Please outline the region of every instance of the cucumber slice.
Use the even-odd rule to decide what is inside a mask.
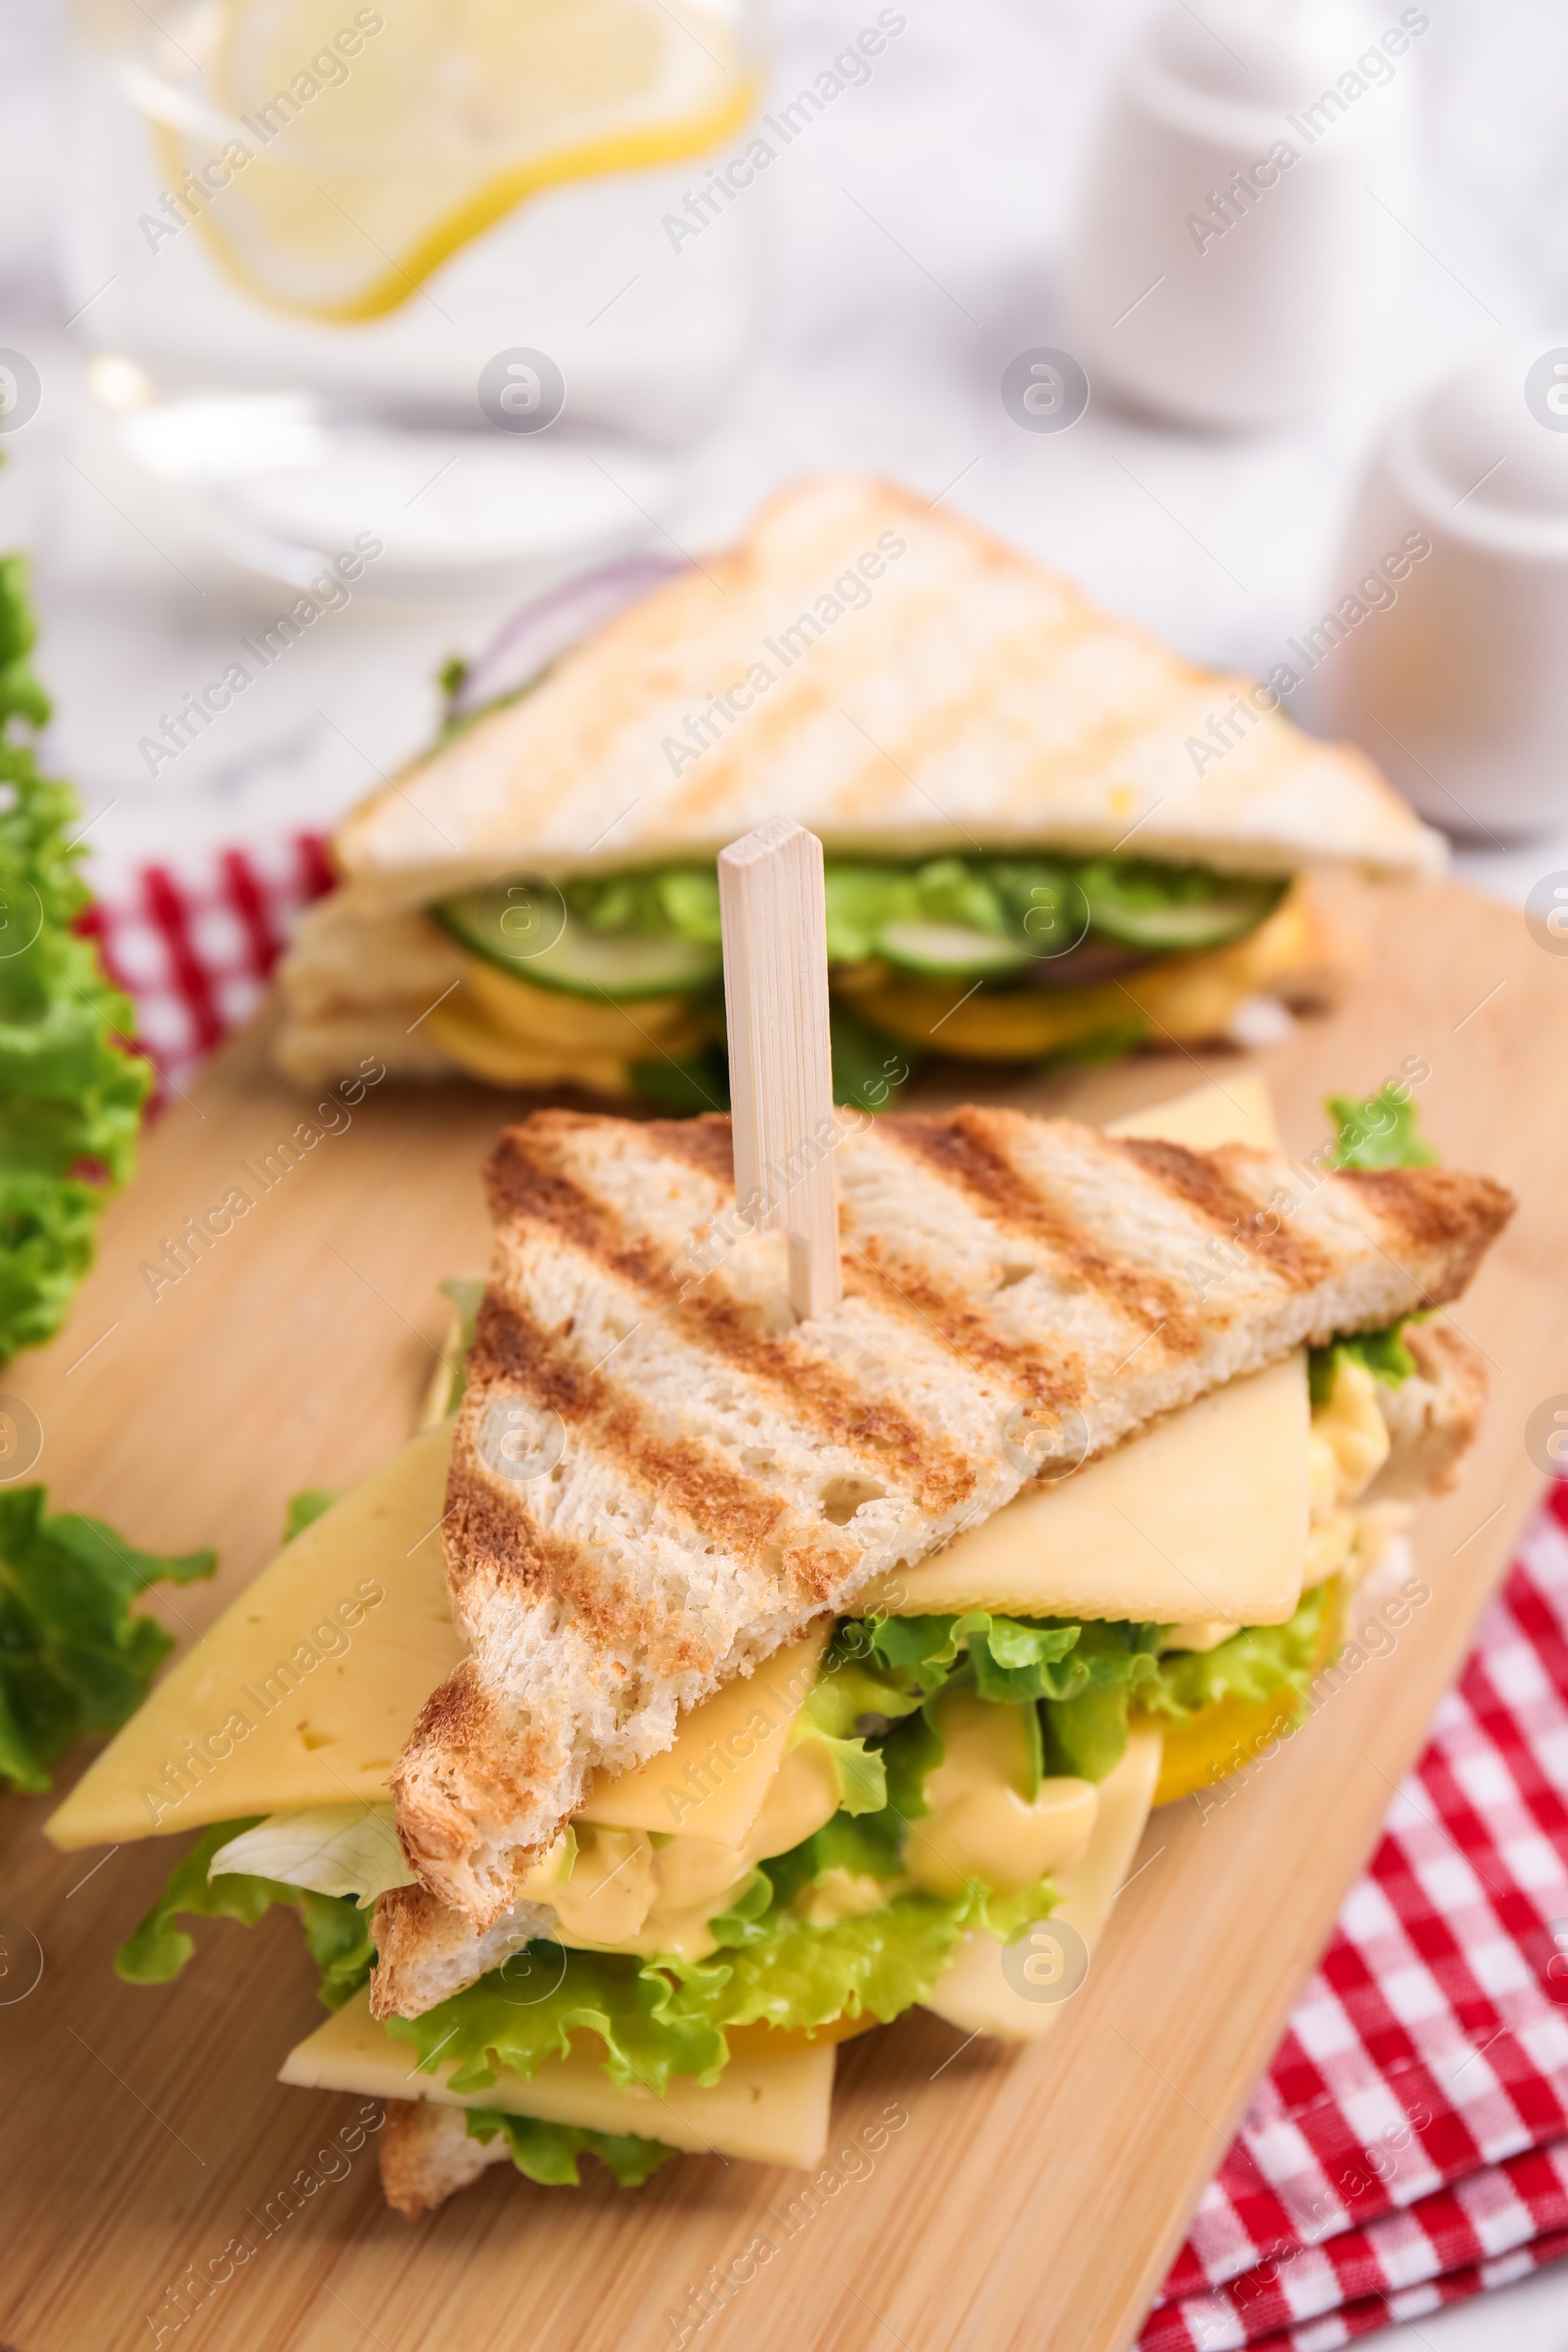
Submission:
[[[723,969],[720,946],[669,935],[593,930],[566,910],[559,892],[550,885],[530,885],[524,896],[509,895],[516,886],[499,885],[456,897],[429,907],[430,916],[466,950],[531,985],[570,995],[622,1002],[688,994],[718,979]]]
[[[1223,947],[1252,931],[1274,909],[1288,885],[1285,879],[1223,875],[1200,869],[1151,868],[1105,860],[1085,862],[1077,877],[1087,901],[1091,929],[1104,937],[1150,951],[1188,952]]]
[[[876,953],[898,968],[926,977],[986,978],[1010,976],[1026,969],[1032,960],[1028,953],[1006,937],[979,932],[961,926],[905,920],[884,923],[876,934]]]

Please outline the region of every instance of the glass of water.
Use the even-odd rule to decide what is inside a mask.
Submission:
[[[756,342],[761,203],[755,175],[734,169],[760,88],[756,42],[738,0],[163,0],[157,22],[134,0],[74,0],[65,267],[69,303],[97,353],[89,374],[131,459],[233,556],[283,578],[304,579],[365,532],[382,539],[377,585],[384,590],[486,587],[542,562],[606,552],[672,496],[681,459],[720,413]]]

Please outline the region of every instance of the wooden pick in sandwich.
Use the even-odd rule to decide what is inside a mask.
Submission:
[[[782,1230],[788,1235],[790,1302],[798,1318],[831,1313],[842,1300],[830,1045],[823,852],[819,839],[788,819],[775,817],[724,850],[718,859],[737,1204],[756,1230]]]

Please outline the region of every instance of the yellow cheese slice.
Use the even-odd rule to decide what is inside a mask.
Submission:
[[[369,2014],[368,1992],[361,1992],[288,2054],[277,2079],[291,2085],[356,2093],[379,2099],[424,2097],[445,2105],[488,2108],[612,2133],[633,2133],[696,2153],[713,2152],[745,2161],[810,2169],[822,2161],[827,2139],[835,2059],[832,2045],[762,2058],[735,2055],[711,2088],[685,2078],[675,2078],[662,2095],[638,2082],[621,2089],[612,2084],[599,2058],[583,2050],[544,2061],[531,2081],[504,2071],[492,2086],[463,2095],[446,2087],[451,2062],[432,2075],[410,2073],[416,2054],[412,2044],[389,2034]]]
[[[198,1829],[219,1821],[388,1797],[391,1772],[426,1698],[465,1654],[465,1645],[450,1617],[441,1542],[451,1423],[423,1431],[293,1541],[165,1678],[52,1816],[45,1833],[63,1850]],[[687,1715],[671,1750],[616,1782],[601,1774],[584,1811],[587,1818],[623,1827],[683,1832],[739,1849],[756,1824],[830,1631],[826,1623]]]
[[[1123,980],[1055,991],[1021,989],[989,996],[957,981],[916,980],[903,975],[854,990],[857,1007],[875,1025],[925,1049],[939,1030],[943,1053],[990,1061],[1025,1060],[1139,1024],[1157,1041],[1209,1041],[1220,1035],[1244,1000],[1295,976],[1310,974],[1322,941],[1320,927],[1298,888],[1254,932],[1228,948],[1161,956]]]
[[[1216,1619],[1250,1624],[1281,1623],[1293,1613],[1301,1588],[1307,1532],[1308,1408],[1304,1355],[1220,1389],[1056,1486],[1032,1490],[924,1562],[880,1579],[857,1604],[905,1616],[984,1608],[1006,1614],[1180,1623]],[[1109,1133],[1151,1135],[1202,1150],[1235,1140],[1272,1147],[1278,1140],[1266,1090],[1259,1078],[1246,1073],[1111,1125]]]
[[[169,1673],[52,1816],[45,1833],[62,1849],[180,1832],[234,1818],[360,1800],[385,1801],[393,1766],[425,1699],[466,1651],[447,1603],[441,1538],[451,1429],[449,1424],[423,1432],[293,1540]]]
[[[1093,1947],[1132,1868],[1160,1772],[1162,1739],[1156,1730],[1134,1731],[1120,1762],[1100,1786],[1096,1828],[1082,1860],[1055,1875],[1062,1901],[1048,1926],[1069,1931],[1064,1937],[1043,1936],[1039,1952],[1033,1950],[1028,1933],[1011,1949],[1010,1971],[1004,1963],[1004,1948],[997,1938],[976,1930],[962,1938],[948,1969],[924,2005],[962,2030],[1018,2041],[1042,2039],[1060,2016],[1071,1998],[1032,1998],[1013,1982],[1033,1959],[1043,1994],[1078,1974],[1073,1962]]]
[[[1145,1137],[1180,1144],[1192,1150],[1211,1150],[1233,1143],[1246,1143],[1261,1149],[1279,1149],[1280,1139],[1266,1083],[1256,1073],[1247,1071],[1226,1075],[1224,1082],[1193,1089],[1167,1102],[1105,1124],[1107,1133],[1120,1137]]]
[[[630,1091],[625,1060],[612,1054],[548,1048],[520,1041],[499,1027],[484,1009],[471,1002],[463,986],[449,999],[430,1009],[427,1026],[442,1048],[464,1068],[494,1086],[539,1088],[560,1084],[576,1084],[588,1090],[618,1096]]]
[[[694,1837],[738,1850],[748,1840],[789,1741],[790,1732],[810,1689],[832,1627],[825,1619],[800,1641],[775,1653],[749,1677],[728,1684],[683,1718],[674,1747],[619,1778],[598,1772],[577,1817],[595,1823]]]
[[[897,1615],[944,1614],[982,1607],[1002,1614],[1176,1623],[1211,1618],[1255,1625],[1282,1622],[1292,1615],[1300,1593],[1307,1537],[1309,1414],[1304,1354],[1298,1354],[1217,1391],[1054,1487],[1031,1489],[930,1558],[878,1580],[856,1604],[864,1611],[880,1605]]]

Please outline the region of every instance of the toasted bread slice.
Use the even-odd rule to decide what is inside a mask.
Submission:
[[[411,2221],[473,2182],[491,2163],[511,2160],[512,2145],[499,2131],[488,2143],[468,2135],[465,2111],[459,2107],[438,2105],[424,2099],[386,2101],[379,2147],[380,2180],[385,2203]]]
[[[874,478],[821,475],[786,487],[760,511],[746,541],[659,586],[559,661],[536,687],[414,762],[348,816],[334,841],[341,887],[305,916],[279,975],[289,1015],[276,1050],[282,1067],[305,1080],[332,1074],[350,1016],[395,1006],[409,1024],[462,967],[450,943],[413,911],[472,885],[523,872],[558,878],[676,858],[704,859],[768,815],[788,814],[820,836],[829,850],[897,858],[1028,847],[1109,853],[1136,836],[1136,856],[1266,874],[1344,865],[1384,877],[1439,873],[1446,853],[1356,750],[1320,743],[1254,699],[1250,680],[1194,668],[1136,626],[1097,610],[1072,584],[956,514]],[[425,1024],[388,1065],[421,1075],[444,1058]]]
[[[488,1168],[496,1246],[453,1452],[446,1536],[450,1591],[472,1652],[426,1704],[393,1778],[403,1840],[426,1886],[484,1930],[508,1912],[524,1871],[581,1800],[592,1769],[625,1770],[670,1745],[678,1714],[900,1563],[916,1561],[1016,1495],[1036,1463],[1054,1476],[1215,1387],[1292,1350],[1457,1298],[1514,1203],[1493,1180],[1436,1168],[1331,1174],[1238,1145],[1206,1153],[998,1109],[869,1122],[838,1144],[846,1300],[831,1318],[790,1322],[780,1235],[738,1238],[726,1120],[638,1124],[555,1111],[506,1131]]]
[[[580,872],[677,858],[708,857],[768,815],[791,815],[835,848],[923,853],[1049,842],[1089,852],[1114,850],[1136,827],[1140,856],[1277,873],[1338,861],[1397,875],[1439,871],[1444,849],[1356,751],[1320,744],[1276,711],[1256,715],[1222,759],[1195,761],[1187,748],[1247,680],[1194,669],[1145,632],[1093,607],[1074,586],[955,514],[876,479],[824,475],[791,485],[762,508],[746,542],[656,589],[559,662],[534,692],[476,723],[365,802],[338,832],[340,869],[368,902],[405,906],[500,871]],[[690,737],[686,721],[750,677],[751,709],[724,707]]]

